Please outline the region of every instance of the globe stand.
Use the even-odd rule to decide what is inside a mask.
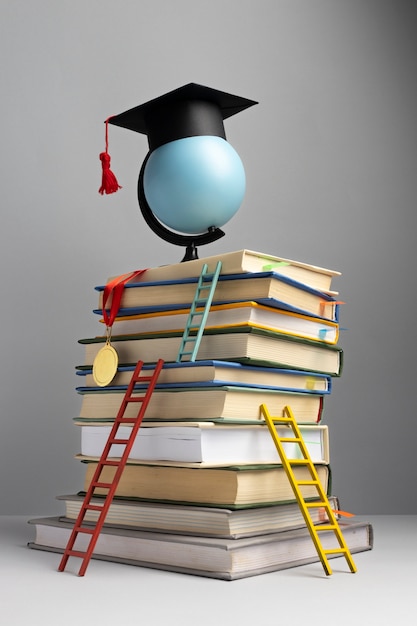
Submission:
[[[197,235],[184,235],[172,231],[165,227],[154,215],[146,199],[144,191],[143,179],[145,167],[150,154],[149,152],[142,165],[139,176],[138,183],[138,200],[140,209],[145,220],[149,227],[161,238],[170,243],[186,247],[186,251],[182,261],[183,262],[199,258],[196,245],[203,245],[214,242],[226,234],[220,229],[215,227],[210,227],[207,232]]]

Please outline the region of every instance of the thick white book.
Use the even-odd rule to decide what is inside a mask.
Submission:
[[[168,426],[148,423],[140,427],[129,456],[129,460],[146,461],[190,463],[209,465],[227,466],[235,464],[261,464],[280,463],[278,453],[272,438],[266,425],[229,425],[210,423],[201,423],[187,424],[175,423]],[[329,463],[329,442],[328,427],[324,425],[304,425],[299,428],[313,463]],[[100,457],[111,431],[111,425],[83,425],[81,429],[81,454],[86,457]],[[298,443],[283,443],[287,458],[298,459],[303,458]],[[112,444],[109,454],[110,457],[120,458],[126,448],[120,444]],[[132,428],[126,426],[119,426],[117,437],[124,439],[129,437]],[[291,436],[291,431],[285,426],[276,428],[280,436]]]

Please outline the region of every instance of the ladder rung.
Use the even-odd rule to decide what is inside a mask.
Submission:
[[[140,376],[136,378],[135,377],[134,382],[135,384],[139,382],[150,382],[152,379],[152,377],[148,376]]]
[[[105,459],[100,461],[100,465],[105,466],[116,466],[120,465],[120,461],[116,460],[113,460]]]
[[[318,531],[325,531],[334,530],[338,527],[336,525],[332,524],[329,524],[325,525],[318,525],[314,526],[315,530]]]
[[[90,504],[86,504],[82,506],[85,510],[102,511],[104,507],[104,505],[96,505]]]
[[[126,402],[131,402],[133,403],[138,402],[142,402],[144,401],[144,397],[132,396],[128,397],[130,398],[126,398]]]
[[[316,502],[305,502],[305,506],[309,508],[315,508],[326,507],[327,509],[327,503],[325,502],[320,501],[318,502],[314,501]]]
[[[311,463],[309,459],[304,459],[287,459],[288,463],[292,465],[311,465]]]
[[[302,443],[302,439],[301,438],[293,437],[281,437],[279,438],[281,443],[285,442],[288,443]]]
[[[75,550],[66,550],[64,554],[66,555],[64,556],[72,556],[76,557],[83,558],[87,555],[85,554],[87,553]]]
[[[320,485],[320,482],[316,480],[298,480],[300,481],[295,481],[296,484],[300,486],[314,486]]]
[[[94,534],[95,530],[94,528],[89,528],[78,526],[73,529],[78,533],[90,534],[90,535]]]
[[[96,482],[91,485],[95,488],[102,488],[109,489],[113,486],[112,483]]]
[[[136,423],[137,419],[136,417],[132,417],[130,418],[118,418],[117,421],[119,423],[128,423],[132,424]]]
[[[334,548],[336,549],[331,549],[323,550],[321,551],[325,554],[347,554],[349,553],[348,549],[344,548]]]
[[[113,445],[118,445],[116,444],[122,445],[126,445],[128,444],[130,440],[128,439],[119,439],[115,438],[110,440],[107,442]]]
[[[286,424],[291,423],[294,421],[290,418],[284,417],[274,417],[272,418],[271,418],[273,423],[275,424],[279,424],[281,423]]]

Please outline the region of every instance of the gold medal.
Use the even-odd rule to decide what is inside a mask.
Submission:
[[[116,374],[118,366],[118,356],[116,350],[111,346],[110,341],[109,328],[106,343],[99,351],[94,359],[92,372],[95,383],[100,387],[104,387],[110,384]]]
[[[116,350],[110,345],[111,331],[112,325],[118,312],[122,297],[125,283],[135,277],[140,275],[147,270],[138,270],[127,274],[117,277],[106,284],[103,293],[102,309],[104,321],[106,325],[106,343],[99,351],[94,359],[92,371],[94,381],[100,387],[104,387],[110,384],[117,372],[118,364],[118,356]],[[112,298],[110,312],[110,316],[107,312],[106,305],[108,298],[112,293]]]

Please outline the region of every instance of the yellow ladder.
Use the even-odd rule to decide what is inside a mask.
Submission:
[[[266,404],[261,404],[261,412],[265,420],[294,493],[316,549],[326,574],[331,575],[332,571],[327,558],[328,555],[344,555],[352,574],[357,570],[334,513],[331,507],[324,489],[320,481],[314,464],[311,459],[297,423],[290,407],[285,406],[282,417],[272,417],[269,413]],[[319,533],[325,531],[333,531],[339,544],[339,548],[324,549],[319,537]],[[324,509],[328,518],[328,523],[317,525],[313,523],[309,509],[319,507]],[[283,443],[297,443],[303,458],[292,459],[287,458],[283,445]],[[301,486],[315,486],[319,496],[319,500],[306,502],[303,496]],[[308,467],[312,480],[296,480],[293,470],[293,466],[301,466]],[[291,428],[293,433],[293,437],[280,437],[275,426],[276,424],[286,425]]]

